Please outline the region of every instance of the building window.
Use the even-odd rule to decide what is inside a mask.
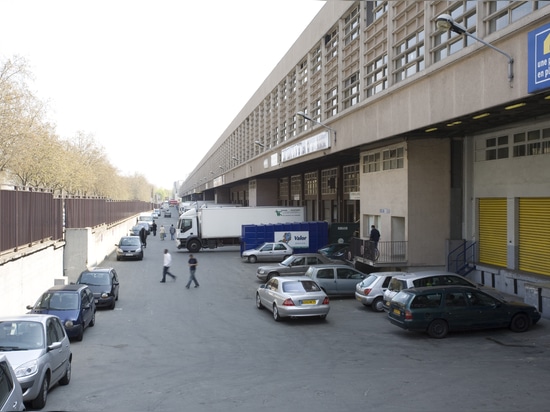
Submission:
[[[321,48],[322,47],[318,46],[312,51],[311,56],[310,64],[311,66],[311,71],[313,75],[321,70]]]
[[[348,77],[344,82],[343,99],[343,109],[353,106],[359,102],[359,73],[357,72]]]
[[[509,139],[508,135],[504,135],[496,137],[491,137],[479,140],[476,144],[476,161],[493,160],[508,158],[509,156]]]
[[[343,167],[343,193],[359,192],[359,164],[352,165],[348,165]]]
[[[317,194],[317,173],[315,172],[309,172],[304,175],[304,179],[305,185],[304,190],[304,194],[310,196],[316,196]]]
[[[325,42],[326,52],[325,57],[327,62],[331,60],[337,56],[338,54],[338,30],[337,28],[330,32],[329,34],[325,35]]]
[[[279,180],[279,197],[282,199],[286,199],[288,198],[289,190],[289,179],[287,178],[282,178],[280,179]]]
[[[550,154],[550,128],[539,130],[535,130],[513,134],[513,140],[514,144],[513,149],[513,157],[529,156],[543,154]]]
[[[382,151],[382,162],[383,170],[399,169],[404,167],[404,150],[401,146],[401,148],[391,149]]]
[[[338,112],[338,88],[334,87],[326,93],[325,112],[325,118],[327,119],[337,114]]]
[[[367,75],[366,79],[367,83],[366,94],[367,92],[367,97],[371,97],[376,94],[380,92],[388,87],[388,81],[387,76],[388,72],[387,61],[387,53],[386,53],[367,65]]]
[[[397,44],[394,49],[396,57],[394,59],[394,65],[395,69],[394,74],[396,83],[397,82],[401,81],[424,69],[424,30],[420,30],[420,31],[407,38],[403,41]]]
[[[360,19],[359,5],[357,5],[348,15],[344,17],[344,45],[350,44],[351,42],[359,37]]]
[[[437,62],[475,42],[475,40],[469,36],[455,33],[451,31],[445,31],[439,30],[434,32],[433,37],[433,47],[432,52],[434,61]],[[458,1],[452,2],[450,7],[437,14],[449,14],[455,22],[466,28],[468,33],[475,35],[476,31],[476,2],[470,1]]]
[[[378,152],[376,153],[371,153],[364,156],[363,157],[363,163],[362,161],[363,168],[362,172],[365,173],[371,173],[380,171],[380,153]]]
[[[487,25],[487,29],[489,34],[500,30],[515,22],[536,10],[548,5],[549,1],[487,1],[486,4],[488,8]]]
[[[321,173],[321,189],[322,195],[336,194],[337,184],[337,168],[322,170]]]
[[[292,200],[301,200],[302,186],[302,179],[301,175],[294,175],[296,176],[291,176],[291,196]]]

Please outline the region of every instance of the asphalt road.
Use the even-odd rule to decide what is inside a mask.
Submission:
[[[423,334],[406,332],[390,324],[383,313],[375,313],[352,299],[332,299],[328,319],[299,319],[276,323],[268,310],[259,311],[255,306],[254,293],[259,284],[255,277],[256,264],[242,263],[236,247],[196,253],[199,262],[197,277],[201,287],[186,289],[188,251],[177,251],[175,242],[162,240],[149,236],[144,260],[117,262],[113,255],[103,265],[116,267],[121,281],[120,297],[115,310],[98,310],[95,326],[85,332],[83,342],[72,342],[73,370],[71,384],[51,389],[45,411],[257,411],[261,410],[330,411],[380,410],[387,411],[543,411],[550,405],[548,378],[550,371],[550,324],[543,320],[527,333],[517,334],[504,330],[454,334],[443,340],[433,340]],[[179,277],[161,284],[163,250],[166,246],[173,255],[172,272]],[[161,218],[158,223],[167,226],[177,220]]]

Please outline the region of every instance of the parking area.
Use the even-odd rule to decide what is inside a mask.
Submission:
[[[326,319],[292,319],[276,323],[269,311],[255,308],[255,292],[260,283],[254,275],[259,264],[243,263],[237,248],[218,249],[197,253],[200,288],[186,289],[188,251],[177,251],[175,242],[149,238],[143,261],[117,262],[113,255],[103,263],[116,268],[120,278],[120,296],[115,311],[98,311],[95,327],[89,330],[84,341],[73,344],[73,374],[70,386],[52,389],[48,402],[48,410],[102,411],[107,410],[131,411],[139,410],[248,411],[288,409],[321,411],[377,409],[397,411],[486,410],[512,411],[523,410],[543,410],[550,400],[546,381],[550,363],[550,328],[544,319],[527,333],[516,334],[508,330],[455,333],[442,340],[430,339],[426,334],[406,332],[390,324],[385,313],[375,313],[352,298],[331,299],[331,311]],[[162,273],[162,251],[167,246],[173,257],[172,271],[178,280],[159,283]],[[161,218],[158,222],[169,226],[172,220]]]

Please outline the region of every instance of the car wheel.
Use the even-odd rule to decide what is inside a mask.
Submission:
[[[263,309],[262,302],[261,304],[261,299],[259,293],[256,293],[256,307],[259,309]]]
[[[384,307],[383,300],[380,296],[373,301],[371,305],[371,309],[376,312],[382,312],[384,311]]]
[[[92,316],[92,318],[89,324],[89,327],[93,327],[95,324],[95,319],[96,313],[95,310]]]
[[[65,375],[60,379],[59,384],[62,385],[67,385],[70,383],[71,375],[71,361],[69,358],[68,365]]]
[[[273,273],[269,273],[267,276],[267,281],[271,280],[273,277],[278,276],[278,273],[274,272]]]
[[[427,331],[429,336],[433,338],[439,339],[443,338],[447,335],[448,331],[448,325],[446,321],[442,319],[434,319],[430,324]]]
[[[120,261],[120,257],[118,255],[116,258],[117,261]]]
[[[274,320],[278,322],[282,320],[282,319],[278,311],[277,305],[275,304],[273,304],[273,316]]]
[[[76,341],[80,341],[79,342],[83,340],[84,328],[84,324],[83,322],[82,327],[79,333],[76,337]]]
[[[44,408],[45,404],[46,404],[49,386],[49,375],[46,373],[42,382],[42,383],[39,395],[33,400],[32,400],[31,404],[33,409],[40,409]]]
[[[256,263],[257,261],[257,257],[254,255],[252,255],[248,257],[248,262],[251,263]]]
[[[519,313],[514,316],[511,321],[510,325],[510,329],[514,332],[524,332],[528,330],[530,326],[530,322],[529,318],[526,314],[522,313]]]
[[[116,303],[116,298],[115,300],[114,296],[111,304],[109,308],[112,310],[115,309]]]

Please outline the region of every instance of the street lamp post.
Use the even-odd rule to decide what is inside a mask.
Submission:
[[[303,118],[307,121],[310,121],[323,127],[333,133],[334,133],[334,143],[336,144],[337,139],[337,135],[336,130],[333,129],[323,123],[320,122],[310,117],[303,112],[298,112],[295,114]]]
[[[483,40],[478,38],[470,33],[463,27],[455,22],[451,16],[447,14],[442,14],[436,18],[436,25],[438,29],[443,30],[449,30],[454,32],[458,34],[464,34],[483,44],[496,51],[504,55],[508,60],[508,79],[511,84],[514,76],[513,71],[513,58],[507,53],[498,48]]]

